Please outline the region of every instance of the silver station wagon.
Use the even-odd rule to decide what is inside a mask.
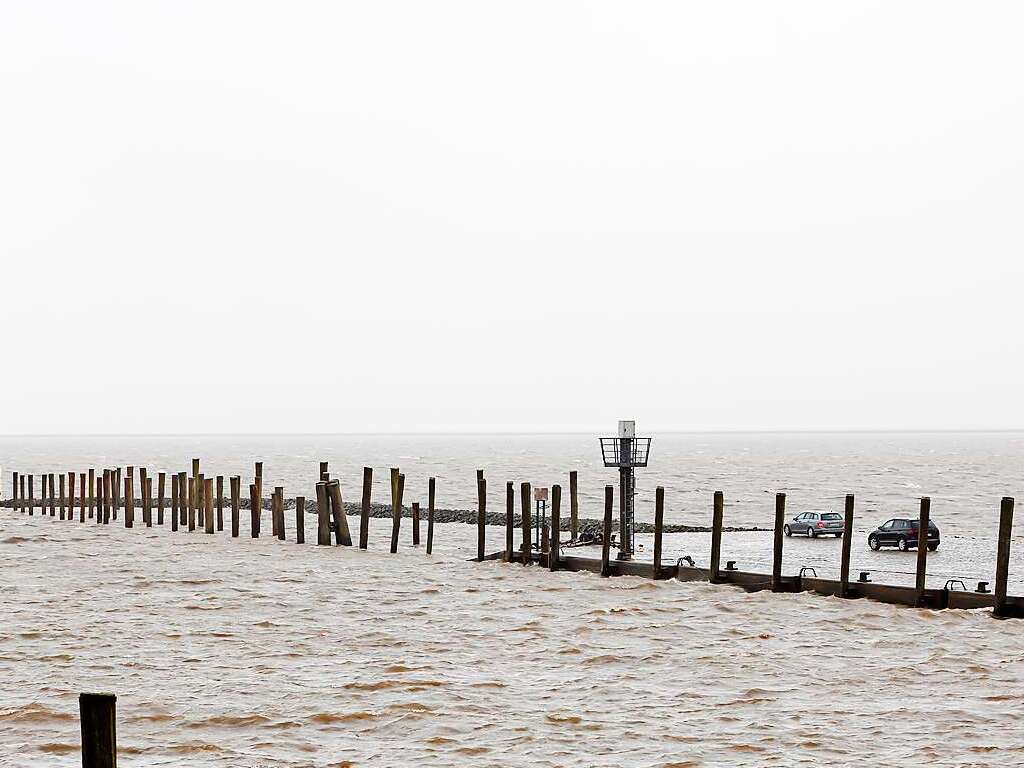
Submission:
[[[842,536],[845,527],[843,518],[840,514],[830,511],[814,511],[801,513],[784,525],[783,530],[786,536],[791,536],[795,533],[800,534],[806,534],[809,538],[814,538],[820,535],[833,535],[837,537]]]

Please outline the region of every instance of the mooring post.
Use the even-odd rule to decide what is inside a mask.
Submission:
[[[412,511],[412,542],[413,546],[419,546],[420,542],[420,506],[419,502],[413,502],[411,507]]]
[[[213,508],[213,487],[214,483],[213,478],[207,478],[201,474],[202,482],[202,498],[204,506],[204,531],[207,535],[215,533],[215,522]]]
[[[186,473],[182,471],[177,473],[178,489],[178,505],[179,523],[181,527],[187,525],[187,490]]]
[[[142,499],[142,510],[143,522],[149,527],[151,527],[150,511],[147,499],[147,483],[148,477],[146,469],[140,466],[139,473],[139,488]]]
[[[434,526],[435,502],[435,487],[436,481],[434,477],[428,478],[428,515],[427,530],[426,555],[432,554],[432,549]]]
[[[12,485],[12,495],[13,509],[16,511],[20,511],[21,507],[20,507],[18,495],[19,485],[19,472],[13,472]]]
[[[19,478],[19,510],[23,515],[25,512],[25,503],[26,481],[25,475],[21,474]]]
[[[122,501],[121,496],[121,491],[122,469],[118,467],[113,470],[112,479],[112,489],[113,519],[116,520],[121,508]]]
[[[372,467],[363,467],[363,477],[360,518],[359,548],[363,549],[367,549],[368,543],[368,532],[370,508],[371,504],[372,480]]]
[[[80,493],[79,505],[80,503],[79,519],[80,523],[84,523],[86,519],[86,508],[87,504],[86,491],[86,473],[82,471],[79,475],[79,483]]]
[[[317,546],[330,546],[329,503],[327,493],[327,484],[322,481],[318,481],[315,485],[317,499],[318,529]]]
[[[170,512],[171,528],[172,532],[177,532],[178,528],[178,502],[179,498],[178,483],[178,479],[176,474],[171,474],[171,503]]]
[[[390,470],[390,476],[392,499],[393,526],[390,547],[390,553],[396,553],[397,552],[401,521],[401,506],[398,499],[398,493],[399,477],[400,473],[399,468],[393,467]]]
[[[28,480],[28,494],[27,507],[29,516],[34,516],[34,504],[35,500],[34,493],[34,475],[29,475]]]
[[[260,511],[260,518],[261,520],[262,506],[263,461],[253,463],[254,467],[255,483],[257,491],[257,495],[258,507]]]
[[[664,504],[664,489],[661,485],[656,488],[655,506],[653,566],[654,578],[658,580],[661,568]]]
[[[96,475],[94,467],[88,470],[88,515],[89,519],[93,519],[96,506]]]
[[[993,615],[1000,618],[1005,617],[1008,613],[1006,609],[1007,599],[1007,586],[1009,571],[1010,543],[1013,523],[1014,497],[1003,497],[1001,501],[997,553]]]
[[[296,544],[304,544],[305,540],[304,533],[304,519],[305,497],[299,496],[296,499],[296,509],[295,513],[296,525]]]
[[[164,517],[166,472],[162,471],[158,473],[158,486],[157,505],[158,515],[157,522],[161,527],[164,523]]]
[[[713,499],[713,511],[711,549],[709,571],[709,583],[719,583],[721,545],[724,511],[724,495],[722,491],[715,491]]]
[[[602,542],[601,577],[608,577],[611,575],[609,562],[610,556],[610,546],[612,527],[612,513],[614,501],[614,487],[610,485],[606,485],[605,490],[605,504],[602,533]]]
[[[104,470],[103,483],[103,523],[108,525],[110,521],[112,502],[112,472],[108,469]]]
[[[277,497],[277,533],[278,539],[284,541],[286,537],[284,506],[284,487],[275,487],[275,493]]]
[[[570,486],[570,533],[572,542],[576,542],[578,538],[578,495],[577,491],[578,471],[574,470],[569,472]]]
[[[82,746],[82,768],[116,768],[116,695],[101,693],[83,693],[79,696]]]
[[[477,482],[478,492],[477,535],[477,560],[482,562],[485,558],[486,534],[486,480],[483,476],[482,470],[478,470]]]
[[[124,523],[126,528],[132,528],[134,525],[134,507],[133,484],[133,475],[127,473],[124,479],[124,494],[125,504]]]
[[[845,496],[844,525],[844,531],[842,540],[839,596],[844,598],[850,596],[849,589],[849,572],[854,520],[854,507],[855,497],[851,493]]]
[[[278,518],[277,497],[276,490],[271,493],[270,505],[271,517],[271,534],[275,539],[278,535]]]
[[[50,473],[48,477],[50,513],[51,518],[56,516],[56,498],[55,479],[54,474]]]
[[[924,600],[924,592],[926,585],[926,574],[928,547],[927,548],[930,514],[930,497],[922,497],[920,501],[916,579],[916,588],[918,592],[918,606],[922,607]]]
[[[510,481],[506,483],[506,531],[505,562],[508,563],[514,561],[514,504],[515,498],[514,487],[514,483]]]
[[[68,471],[68,520],[74,520],[75,502],[75,493],[76,489],[75,484],[75,473],[72,471]]]
[[[62,471],[59,476],[59,520],[66,520],[66,501],[65,503],[66,496],[65,477]]]
[[[231,507],[231,537],[236,538],[239,536],[240,521],[240,488],[241,476],[231,476],[230,481]]]
[[[196,494],[196,483],[194,477],[189,476],[187,479],[188,525],[189,532],[194,531],[196,522],[196,506],[195,502]]]
[[[774,529],[773,564],[771,587],[772,593],[781,591],[783,544],[783,528],[785,524],[785,501],[786,497],[784,493],[777,493],[775,503],[775,525]]]
[[[217,531],[221,533],[224,529],[224,477],[219,474],[216,478],[216,504],[217,526]]]
[[[352,546],[352,540],[344,507],[339,479],[335,479],[328,482],[327,489],[330,501],[335,533],[335,545],[340,546]],[[283,488],[282,490],[282,524],[283,522]]]
[[[259,489],[256,483],[252,483],[249,488],[250,492],[250,508],[251,518],[250,522],[251,538],[258,538],[260,534],[261,512],[259,505]]]
[[[531,517],[532,509],[532,497],[531,484],[527,482],[521,484],[521,514],[522,536],[522,561],[524,566],[529,565],[532,561],[532,521]]]
[[[145,481],[145,521],[147,527],[152,527],[153,522],[152,517],[152,502],[153,498],[152,487],[153,477],[147,477]]]
[[[561,552],[560,537],[561,521],[560,516],[561,486],[558,484],[553,484],[551,491],[552,500],[551,515],[551,533],[549,541],[548,558],[548,562],[549,570],[553,572],[558,570]]]

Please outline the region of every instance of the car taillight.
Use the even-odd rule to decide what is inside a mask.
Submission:
[[[816,527],[819,528],[823,528],[825,527],[825,523],[822,521],[818,521]]]
[[[913,527],[909,529],[909,533],[912,535],[916,536],[918,533],[918,528]]]

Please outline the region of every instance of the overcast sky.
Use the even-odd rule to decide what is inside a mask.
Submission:
[[[5,0],[0,6],[0,318],[0,433],[526,431],[608,431],[619,418],[636,418],[642,430],[1024,428],[1024,234],[1024,54],[1021,3],[639,2],[92,3]]]

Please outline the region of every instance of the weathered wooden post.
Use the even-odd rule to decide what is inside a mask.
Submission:
[[[400,472],[399,468],[394,467],[390,469],[390,475],[392,498],[393,526],[390,547],[390,552],[393,554],[397,552],[401,521],[401,505],[398,496],[398,491]]]
[[[428,517],[427,532],[426,555],[432,554],[432,549],[434,526],[435,504],[435,477],[430,477],[428,481]]]
[[[197,508],[197,518],[198,516],[197,526],[202,528],[205,533],[207,528],[206,511],[206,497],[207,479],[204,472],[198,475],[198,481],[195,487],[195,492]],[[209,520],[210,532],[212,532],[213,527],[213,521]]]
[[[79,498],[80,507],[80,523],[84,523],[86,519],[86,508],[87,504],[86,491],[86,473],[82,471],[79,475],[80,499]]]
[[[35,497],[34,496],[34,475],[29,475],[28,480],[28,512],[29,516],[34,516]]]
[[[532,519],[531,515],[532,503],[532,496],[531,483],[521,483],[521,514],[522,536],[522,561],[525,566],[531,564],[532,560]]]
[[[849,493],[845,498],[844,523],[844,531],[842,539],[840,576],[840,587],[839,596],[845,598],[850,596],[849,587],[849,571],[853,532],[855,496]]]
[[[48,476],[48,481],[50,513],[51,518],[56,516],[56,496],[55,479],[54,474],[50,473]]]
[[[339,479],[335,479],[328,482],[327,490],[329,498],[334,526],[336,546],[352,546],[352,540],[343,504]],[[283,508],[283,495],[281,504]],[[282,513],[282,524],[283,522],[283,511]]]
[[[95,469],[91,467],[88,471],[88,518],[93,520],[96,503]]]
[[[257,487],[258,501],[258,506],[261,511],[262,509],[262,500],[263,466],[263,462],[261,461],[254,464],[255,483]]]
[[[606,485],[605,490],[605,504],[602,533],[601,577],[608,577],[611,575],[610,568],[610,545],[612,529],[612,514],[614,499],[614,488],[610,485]]]
[[[258,538],[260,534],[261,521],[260,496],[259,488],[256,483],[250,485],[251,538]]]
[[[142,498],[142,508],[143,520],[147,527],[151,527],[151,508],[149,502],[149,496],[147,492],[148,485],[147,481],[150,479],[147,474],[146,468],[142,467],[139,470],[139,487]]]
[[[179,500],[179,489],[178,476],[175,474],[171,474],[171,506],[170,510],[171,528],[172,532],[177,532],[179,524],[179,516],[178,512]]]
[[[164,523],[165,491],[166,472],[162,471],[158,473],[158,486],[157,505],[158,515],[157,522],[161,527]]]
[[[514,551],[514,504],[515,500],[514,483],[509,480],[506,484],[506,541],[504,562],[508,563],[512,562],[515,556]]]
[[[116,695],[101,693],[82,693],[79,698],[82,747],[82,768],[116,768]]]
[[[419,546],[420,542],[420,506],[419,502],[412,502],[412,542],[413,546]]]
[[[108,469],[104,470],[103,481],[103,524],[109,524],[110,520],[112,504],[112,481],[113,479],[111,471]]]
[[[186,472],[182,471],[177,474],[178,480],[178,489],[179,497],[178,501],[179,507],[179,524],[184,527],[187,523],[188,509],[188,485]]]
[[[998,618],[1002,618],[1008,615],[1007,607],[1007,586],[1009,571],[1010,545],[1013,524],[1014,498],[1010,497],[1003,497],[1000,506],[1000,520],[998,538],[993,615]]]
[[[270,504],[271,518],[271,534],[275,539],[278,535],[278,517],[277,494],[275,489],[271,494]]]
[[[188,512],[188,528],[189,532],[194,532],[196,525],[196,498],[197,494],[196,487],[196,478],[189,476],[187,480],[188,484],[187,492]]]
[[[59,519],[63,521],[66,519],[66,497],[65,476],[62,471],[59,476]]]
[[[201,525],[202,523],[201,517],[202,513],[200,502],[201,486],[199,482],[200,472],[200,458],[193,458],[191,461],[191,474],[189,488],[189,530],[193,532],[194,528],[193,518],[198,517]]]
[[[68,479],[68,509],[67,520],[74,520],[75,502],[75,474],[72,470],[67,473]]]
[[[930,516],[930,497],[922,497],[920,501],[916,577],[916,588],[918,592],[917,602],[919,607],[923,605],[924,599],[924,592],[926,585],[926,574],[928,547],[927,546]]]
[[[145,522],[147,527],[152,527],[153,522],[152,511],[152,500],[153,496],[152,491],[152,487],[153,477],[146,477],[145,481],[144,496],[144,512]]]
[[[575,543],[578,538],[578,516],[577,471],[575,470],[569,472],[570,486],[570,533],[572,542]]]
[[[296,499],[296,544],[304,544],[305,540],[304,533],[304,518],[305,498],[299,495]]]
[[[548,557],[548,562],[549,570],[553,572],[558,569],[560,558],[560,528],[561,524],[560,515],[561,486],[555,483],[551,490],[552,497],[551,520],[551,534],[549,542]]]
[[[134,524],[133,474],[126,474],[124,481],[124,494],[126,506],[124,516],[124,523],[126,528],[132,528]]]
[[[713,584],[719,582],[721,542],[724,512],[724,495],[722,491],[715,491],[713,499],[713,512],[712,529],[711,550],[709,570],[709,582]]]
[[[360,519],[359,548],[363,549],[367,549],[368,543],[368,536],[369,516],[371,503],[372,481],[372,467],[363,467],[363,476]]]
[[[113,519],[117,520],[117,516],[120,511],[122,502],[121,495],[122,468],[118,467],[113,470],[111,492],[112,490]]]
[[[318,529],[317,545],[322,546],[330,546],[330,538],[329,505],[326,483],[322,481],[318,481],[315,486],[317,499]]]
[[[482,562],[485,558],[486,534],[486,480],[482,475],[482,471],[478,471],[478,478],[477,482],[478,490],[477,536],[477,560]]]
[[[224,529],[224,477],[219,475],[216,478],[216,515],[217,531],[221,533]]]
[[[18,496],[19,486],[19,472],[13,472],[12,487],[12,495],[13,509],[17,511],[21,510]]]
[[[658,579],[661,571],[661,565],[663,538],[664,494],[664,489],[661,485],[656,488],[654,529],[653,574],[653,579]]]
[[[236,539],[239,535],[240,519],[240,490],[241,476],[231,476],[230,481],[231,505],[231,536]]]
[[[284,487],[275,487],[275,493],[277,496],[277,515],[278,519],[277,526],[277,533],[278,539],[284,541],[286,537],[285,528],[284,501]]]
[[[24,514],[26,510],[26,478],[23,473],[19,478],[19,485],[20,507],[21,512]],[[31,511],[30,506],[28,511]]]
[[[207,534],[215,534],[214,501],[213,490],[214,482],[213,478],[207,478],[203,475],[199,475],[202,479],[202,486],[203,490],[202,497],[205,509],[204,520],[204,532]]]
[[[779,592],[782,588],[782,565],[784,533],[783,528],[785,524],[785,493],[776,493],[773,557],[773,565],[771,585],[772,592]]]

